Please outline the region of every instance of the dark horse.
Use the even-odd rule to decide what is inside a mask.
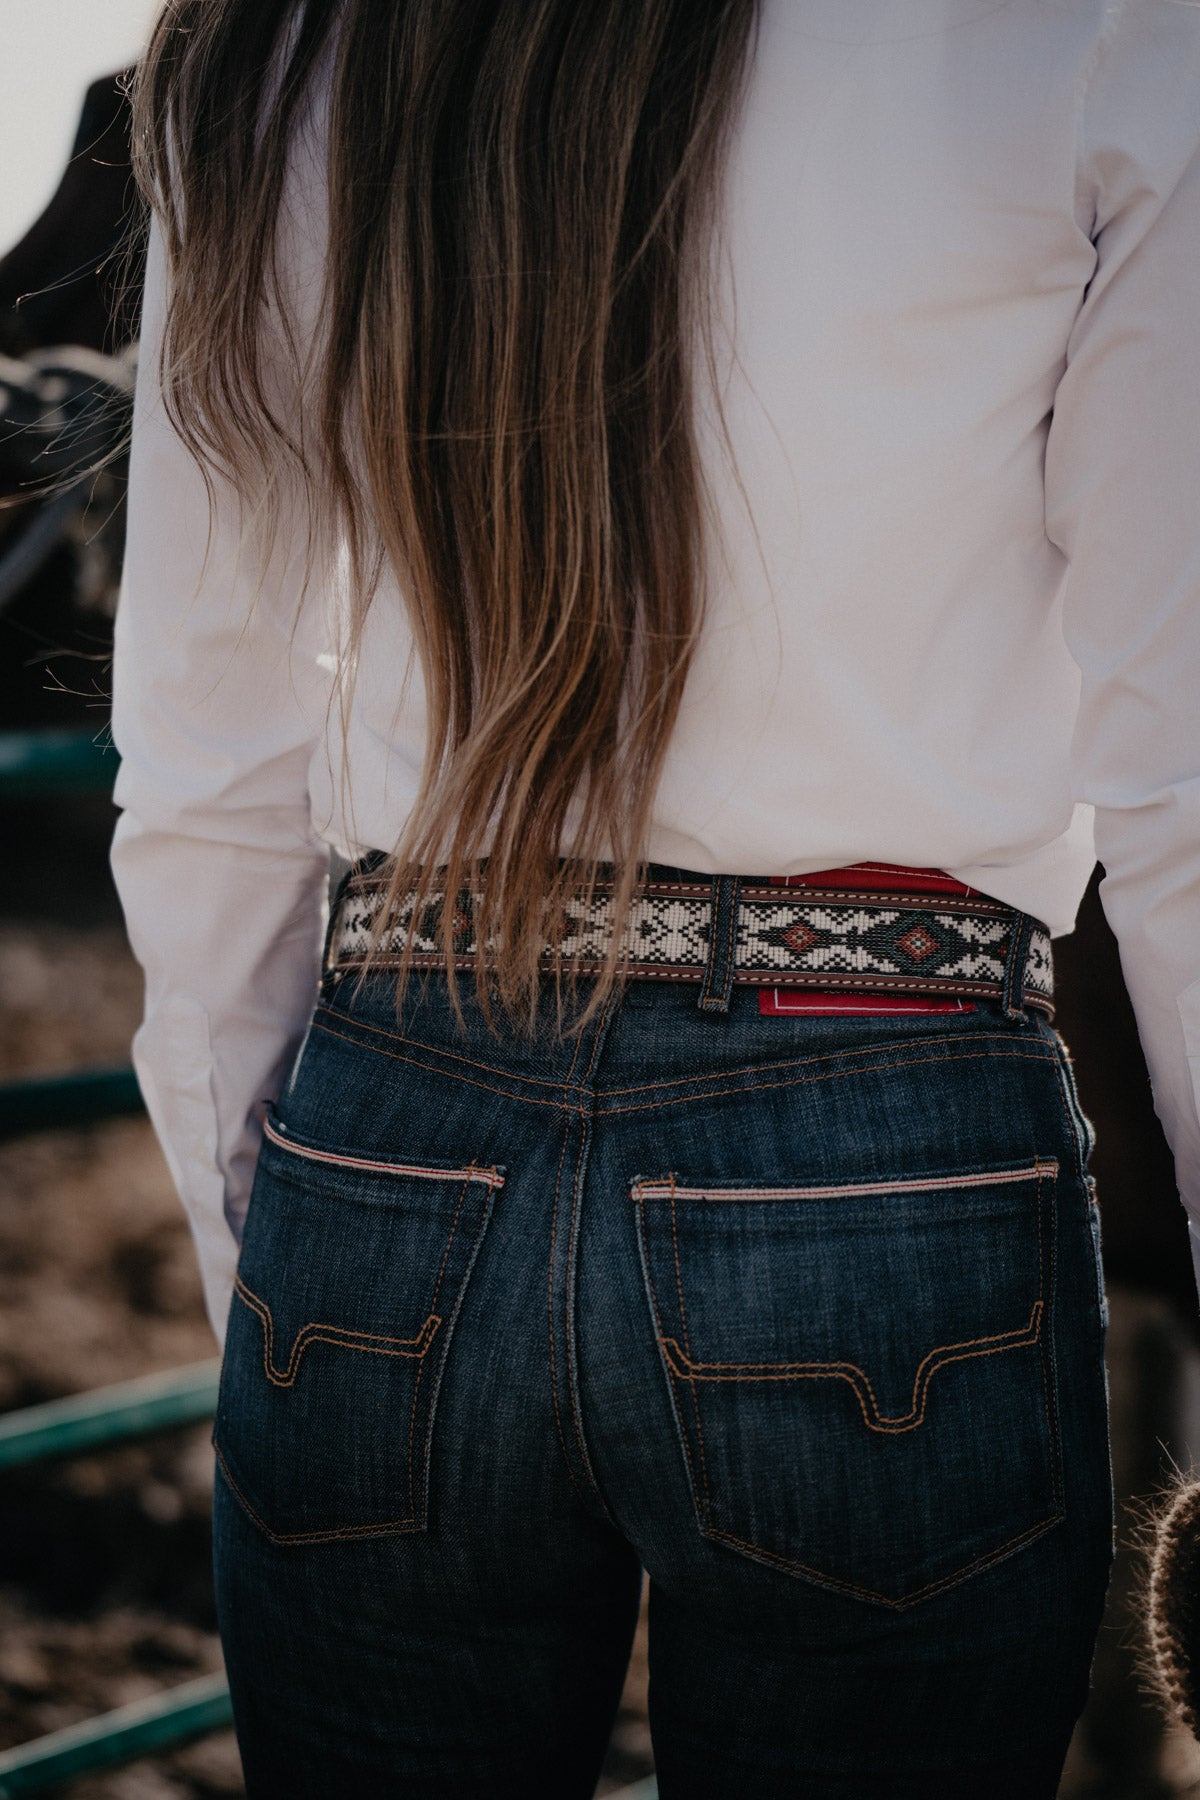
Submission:
[[[124,463],[115,452],[128,429],[136,350],[134,339],[143,260],[130,165],[130,118],[122,76],[97,81],[88,91],[68,167],[45,211],[0,262],[0,719],[4,726],[96,722],[111,635],[111,619],[123,537]]]

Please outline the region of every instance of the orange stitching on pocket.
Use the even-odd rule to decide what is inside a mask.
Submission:
[[[706,1534],[713,1539],[749,1553],[753,1558],[813,1577],[822,1584],[860,1597],[876,1601],[895,1610],[903,1610],[917,1601],[958,1584],[974,1572],[994,1562],[1007,1553],[1040,1536],[1064,1517],[1060,1506],[1054,1513],[969,1563],[897,1599],[830,1575],[818,1569],[744,1541],[729,1533],[714,1530]]]
[[[1005,1348],[1042,1341],[1043,1408],[1047,1434],[1047,1451],[1053,1487],[1053,1513],[956,1569],[898,1599],[832,1575],[820,1569],[749,1542],[729,1532],[702,1525],[704,1535],[766,1563],[809,1577],[828,1587],[900,1610],[922,1599],[952,1587],[1052,1528],[1064,1518],[1056,1450],[1056,1436],[1049,1417],[1043,1324],[1048,1303],[1044,1296],[1043,1217],[1043,1189],[1046,1178],[1057,1176],[1058,1164],[1037,1164],[1038,1296],[1023,1334],[996,1334],[1009,1337],[1011,1342],[982,1349],[967,1349],[966,1356],[993,1354]],[[736,1372],[707,1376],[693,1372],[706,1366],[695,1364],[690,1373],[671,1367],[672,1377],[694,1384],[695,1379],[756,1379],[735,1371],[760,1368],[765,1365],[707,1365]],[[854,1388],[866,1423],[871,1426],[861,1394],[848,1369],[861,1375],[870,1392],[869,1377],[855,1365],[816,1365],[814,1369],[800,1367],[800,1376],[816,1372],[842,1374]],[[665,1336],[651,1279],[650,1296],[660,1346],[669,1367],[673,1356],[681,1361],[677,1342]],[[699,1505],[699,1497],[686,1431],[680,1434],[694,1497]],[[643,1210],[640,1225],[644,1232],[644,1196],[653,1184],[636,1182],[631,1195]],[[938,1355],[937,1349],[923,1358],[913,1387],[915,1408],[922,1370],[929,1358]],[[885,1420],[873,1430],[913,1429],[911,1425]],[[920,1414],[923,1418],[929,1383],[936,1368],[927,1370]],[[968,1340],[970,1344],[989,1345],[992,1339]],[[961,1346],[953,1345],[941,1347],[954,1353]],[[783,1374],[782,1379],[798,1378],[795,1374]],[[957,1354],[943,1360],[962,1360]],[[872,1404],[878,1409],[872,1392]]]
[[[446,1264],[455,1237],[462,1208],[472,1177],[467,1175],[461,1188],[456,1210],[437,1275],[431,1304],[431,1317],[436,1307]],[[423,1357],[414,1384],[408,1441],[408,1473],[410,1508],[413,1516],[417,1516],[417,1505],[413,1489],[413,1449],[416,1411],[425,1364]],[[422,1471],[422,1506],[424,1506],[426,1470]]]
[[[420,1359],[424,1358],[442,1321],[439,1315],[430,1313],[416,1337],[406,1339],[356,1332],[330,1325],[313,1322],[306,1323],[294,1337],[287,1366],[281,1372],[275,1362],[273,1313],[269,1305],[251,1290],[238,1275],[235,1279],[235,1292],[259,1318],[264,1330],[263,1366],[268,1380],[277,1386],[286,1387],[294,1384],[303,1352],[312,1342],[326,1342],[337,1346],[371,1353]]]
[[[689,1379],[689,1384],[696,1427],[698,1448],[704,1491],[704,1518],[706,1523],[711,1522],[711,1494],[701,1420],[695,1381]],[[682,1283],[674,1187],[674,1178],[671,1176],[671,1217],[677,1291],[685,1349],[690,1357],[690,1348]],[[664,1344],[675,1340],[664,1340]]]
[[[215,1457],[232,1492],[245,1511],[268,1538],[274,1543],[304,1545],[358,1537],[420,1531],[420,1524],[411,1516],[402,1519],[361,1526],[336,1528],[311,1532],[279,1533],[270,1528],[251,1504],[233,1477],[219,1446],[214,1442],[213,1446]]]
[[[836,1362],[761,1364],[696,1363],[680,1352],[676,1339],[660,1339],[674,1374],[693,1385],[697,1381],[797,1380],[811,1378],[840,1378],[852,1385],[868,1428],[890,1434],[911,1430],[924,1422],[930,1381],[938,1369],[950,1363],[1035,1344],[1040,1336],[1043,1301],[1036,1300],[1026,1327],[939,1347],[928,1352],[919,1363],[913,1386],[912,1407],[907,1415],[883,1416],[867,1373],[856,1364]]]
[[[646,1254],[645,1259],[647,1292],[657,1332],[656,1341],[661,1346],[666,1342],[662,1335],[663,1325],[651,1268],[651,1260],[645,1242],[645,1220],[643,1211],[639,1216],[639,1231]],[[681,1419],[679,1437],[682,1445],[699,1525],[702,1530],[706,1529],[704,1504],[697,1482],[686,1430]],[[670,1383],[668,1387],[674,1409],[674,1388]]]
[[[289,1533],[276,1533],[266,1524],[237,1485],[214,1437],[214,1450],[232,1490],[248,1513],[273,1542],[302,1544],[423,1529],[413,1490],[415,1420],[426,1356],[444,1319],[432,1309],[415,1339],[394,1338],[315,1323],[307,1324],[296,1334],[286,1370],[277,1372],[274,1356],[274,1322],[271,1307],[250,1289],[240,1276],[235,1276],[235,1292],[259,1319],[264,1331],[263,1367],[269,1382],[282,1387],[294,1385],[304,1350],[313,1342],[327,1342],[336,1346],[413,1359],[419,1362],[413,1393],[408,1440],[408,1478],[410,1513],[403,1519],[362,1526]],[[436,1307],[446,1267],[471,1182],[481,1179],[493,1191],[505,1183],[495,1170],[481,1170],[471,1165],[461,1172],[463,1179],[453,1219],[436,1278],[431,1308]],[[490,1208],[484,1206],[476,1241],[485,1227]],[[423,1468],[421,1492],[422,1508],[425,1500],[425,1472]],[[446,1171],[437,1171],[438,1178],[446,1179]]]

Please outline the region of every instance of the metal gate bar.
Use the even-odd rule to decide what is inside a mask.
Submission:
[[[108,1068],[95,1068],[49,1076],[0,1082],[0,1140],[36,1131],[70,1129],[117,1117],[142,1113],[144,1105],[134,1070],[125,1065]]]
[[[0,1754],[0,1800],[42,1792],[85,1774],[181,1745],[232,1724],[232,1708],[224,1675],[208,1675],[150,1698],[65,1728]]]
[[[186,1425],[211,1417],[215,1411],[220,1363],[218,1358],[0,1415],[0,1470],[50,1458],[74,1454],[168,1428]]]
[[[120,762],[114,747],[101,741],[94,728],[48,727],[29,731],[0,732],[0,796],[6,799],[34,797],[53,791],[76,793],[110,791]]]

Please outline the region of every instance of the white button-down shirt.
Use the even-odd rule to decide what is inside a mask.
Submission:
[[[1185,1204],[1200,1218],[1200,7],[1186,0],[767,0],[723,191],[722,381],[736,480],[701,393],[702,444],[715,506],[709,612],[654,809],[650,858],[703,871],[797,873],[869,859],[938,867],[1068,932],[1095,856]],[[165,281],[156,238],[148,274],[114,680],[114,734],[122,756],[113,865],[148,994],[134,1053],[147,1101],[196,1233],[214,1325],[223,1327],[266,1100],[280,1091],[314,999],[330,844],[351,856],[395,844],[417,787],[425,710],[401,593],[386,584],[373,606],[354,690],[344,708],[335,694],[337,549],[302,594],[303,526],[291,529],[260,592],[253,531],[219,487],[211,534],[205,485],[165,418],[155,380]],[[284,243],[302,320],[319,292],[323,228],[319,89],[314,145],[295,157]]]

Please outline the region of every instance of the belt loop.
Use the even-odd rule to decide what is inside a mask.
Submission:
[[[1005,966],[1001,999],[1005,1017],[1011,1020],[1024,1020],[1027,1016],[1024,1004],[1024,981],[1035,920],[1028,914],[1017,912],[1014,917]]]
[[[699,1011],[709,1013],[728,1013],[733,982],[740,878],[733,876],[714,876],[711,885],[711,913],[708,952],[698,1004]]]
[[[329,901],[321,964],[322,977],[331,973],[335,967],[334,952],[335,935],[343,902],[354,877],[360,872],[360,865],[353,864],[344,870]]]

